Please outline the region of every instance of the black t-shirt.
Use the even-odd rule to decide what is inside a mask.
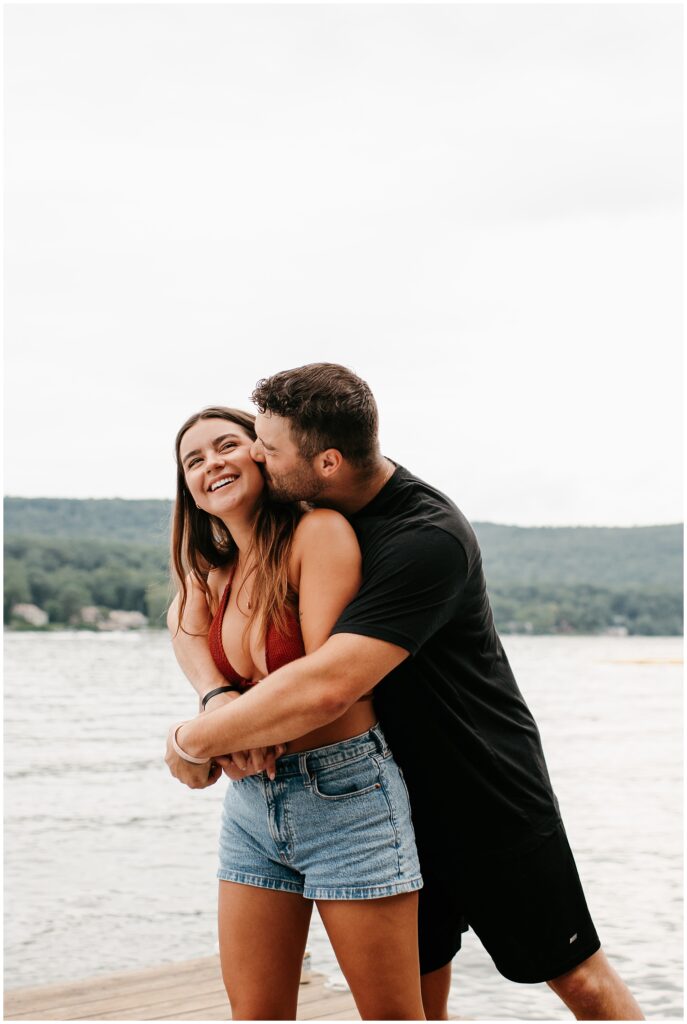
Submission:
[[[377,685],[374,702],[386,737],[408,783],[420,858],[440,858],[448,852],[467,860],[522,850],[549,834],[560,819],[536,724],[520,692],[494,626],[477,539],[465,517],[447,497],[399,466],[377,497],[351,518],[363,555],[363,581],[359,594],[343,612],[332,633],[351,633],[388,641],[408,651],[410,656]]]

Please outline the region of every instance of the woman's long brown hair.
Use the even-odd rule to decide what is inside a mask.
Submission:
[[[254,416],[241,410],[225,407],[208,407],[187,419],[178,432],[175,443],[177,471],[177,487],[171,534],[171,565],[179,596],[179,628],[186,632],[181,625],[188,595],[188,575],[192,576],[202,588],[211,611],[215,612],[207,578],[210,570],[233,563],[237,556],[237,548],[228,529],[221,520],[197,508],[188,488],[180,456],[181,441],[188,429],[202,419],[222,419],[238,425],[251,439],[255,441]],[[281,632],[287,631],[286,610],[295,603],[295,595],[290,591],[288,581],[288,566],[295,528],[307,507],[302,503],[270,503],[265,490],[257,508],[249,557],[255,557],[255,564],[251,570],[254,577],[251,599],[251,609],[246,626],[246,632],[258,618],[263,637],[270,622]]]

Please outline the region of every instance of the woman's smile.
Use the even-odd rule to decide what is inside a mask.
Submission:
[[[238,478],[237,474],[232,476],[225,476],[210,484],[208,488],[208,492],[214,492],[233,483]]]
[[[239,426],[221,419],[209,418],[197,422],[185,432],[180,449],[180,456],[187,486],[197,507],[219,517],[225,512],[233,511],[247,503],[252,507],[264,489],[264,482],[260,468],[250,456],[252,438]]]

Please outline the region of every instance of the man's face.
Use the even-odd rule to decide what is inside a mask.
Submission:
[[[254,460],[264,464],[264,475],[270,497],[275,501],[284,502],[302,500],[314,502],[321,493],[325,485],[310,461],[301,456],[296,445],[291,437],[289,420],[274,414],[266,413],[256,415],[255,427],[257,438],[251,449],[251,454]]]

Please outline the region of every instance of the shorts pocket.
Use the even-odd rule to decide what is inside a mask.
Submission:
[[[322,767],[312,773],[312,789],[315,794],[325,800],[341,800],[364,795],[381,788],[380,770],[376,761],[368,755],[351,761]]]

